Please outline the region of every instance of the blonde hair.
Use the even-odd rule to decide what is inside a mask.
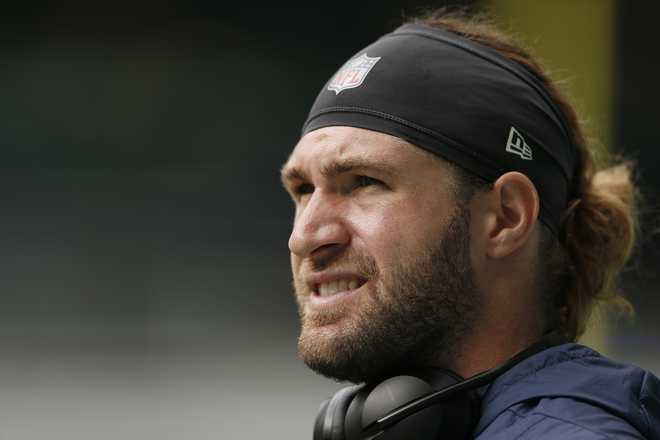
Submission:
[[[596,166],[591,144],[584,134],[582,126],[573,107],[539,64],[522,45],[490,23],[484,16],[471,15],[461,10],[441,8],[409,21],[445,29],[492,48],[511,60],[524,66],[542,81],[566,118],[577,150],[577,163],[567,206],[562,216],[559,233],[557,237],[544,227],[541,241],[539,261],[543,261],[538,270],[537,285],[546,309],[546,326],[558,328],[570,339],[575,340],[585,331],[587,321],[596,304],[606,304],[624,312],[632,312],[633,307],[617,290],[616,277],[630,256],[635,242],[638,225],[638,191],[632,180],[633,164],[614,160]],[[474,177],[467,177],[468,182],[475,182]]]

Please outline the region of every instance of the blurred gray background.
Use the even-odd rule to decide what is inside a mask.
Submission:
[[[44,7],[10,6],[0,19],[0,129],[2,146],[0,242],[0,439],[308,439],[319,402],[341,386],[313,374],[296,358],[297,314],[291,291],[287,243],[293,207],[279,184],[279,168],[297,140],[300,127],[320,87],[350,55],[401,22],[402,13],[414,14],[419,6],[458,2],[360,2],[260,8],[214,2],[193,1],[125,6],[109,3],[58,2]],[[585,1],[591,9],[610,8],[611,114],[595,118],[609,121],[603,131],[614,149],[640,161],[639,175],[646,194],[643,240],[623,278],[623,287],[638,309],[636,320],[603,324],[596,342],[608,355],[660,372],[659,325],[657,209],[659,198],[657,107],[660,71],[655,40],[647,36],[655,17],[643,2]],[[553,32],[544,29],[524,35],[530,43],[563,38],[561,23],[574,14],[568,2],[559,1],[547,19]],[[490,6],[508,18],[520,1],[491,2]],[[581,40],[567,42],[580,54]],[[600,14],[577,16],[587,22]]]

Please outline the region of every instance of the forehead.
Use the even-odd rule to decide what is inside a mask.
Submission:
[[[442,161],[431,154],[397,137],[375,131],[353,127],[335,126],[318,129],[306,134],[295,147],[283,169],[298,168],[325,167],[333,162],[351,159],[359,159],[366,162],[379,163],[403,172],[407,170],[416,171],[429,166],[436,167]]]

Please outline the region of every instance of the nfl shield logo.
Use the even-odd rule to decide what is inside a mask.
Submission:
[[[342,67],[334,76],[329,83],[327,89],[330,91],[334,91],[337,95],[342,91],[348,89],[355,88],[361,85],[369,72],[382,57],[368,57],[366,53],[348,61]]]

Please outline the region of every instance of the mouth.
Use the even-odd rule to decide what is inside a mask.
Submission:
[[[354,290],[358,288],[366,282],[357,278],[351,279],[342,279],[334,281],[323,283],[317,284],[314,292],[317,296],[322,297],[328,297],[339,294],[345,292]]]
[[[355,276],[345,276],[324,280],[321,282],[312,283],[311,288],[312,292],[309,299],[309,306],[314,309],[318,309],[335,306],[341,302],[346,301],[355,296],[367,282],[367,279]]]

